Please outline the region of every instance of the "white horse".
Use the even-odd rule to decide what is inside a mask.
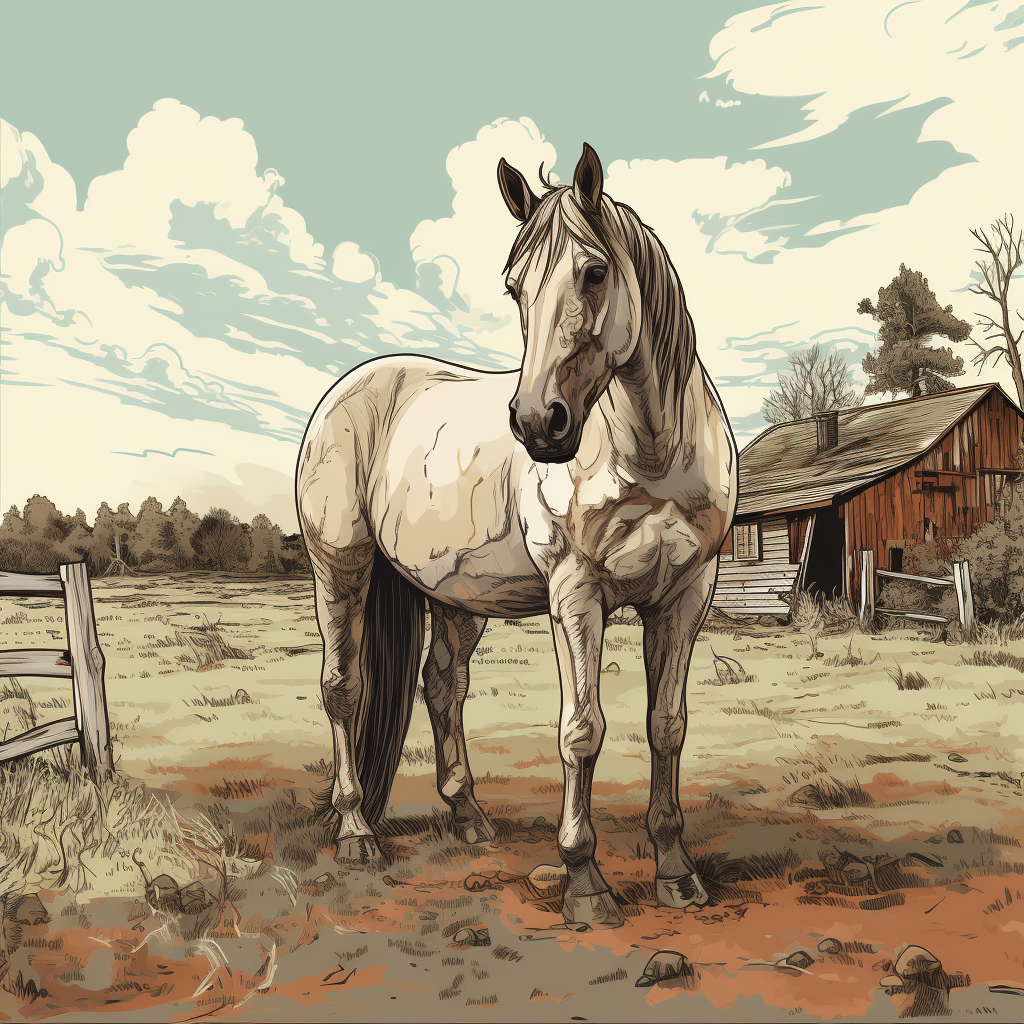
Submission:
[[[323,701],[333,727],[338,857],[368,858],[377,855],[371,826],[382,817],[408,726],[425,632],[423,595],[430,607],[432,639],[422,675],[436,745],[438,790],[453,812],[456,833],[469,843],[493,840],[494,830],[474,796],[462,721],[471,657],[488,618],[550,613],[562,691],[559,740],[565,787],[557,847],[568,871],[563,910],[566,921],[615,926],[624,918],[595,860],[596,838],[591,821],[591,783],[606,728],[598,691],[603,634],[608,613],[627,603],[637,607],[643,622],[652,772],[648,827],[657,858],[656,889],[660,902],[679,909],[708,899],[683,844],[683,821],[678,792],[679,762],[686,726],[685,684],[693,642],[709,608],[717,571],[717,553],[732,523],[737,489],[737,451],[725,411],[695,352],[695,336],[679,280],[663,247],[632,209],[604,196],[602,164],[586,145],[571,185],[547,186],[538,198],[519,172],[500,160],[498,182],[509,211],[523,224],[505,267],[508,290],[518,305],[526,347],[521,372],[479,372],[420,356],[379,357],[352,370],[327,393],[311,419],[301,448],[297,474],[297,510],[315,576],[317,614],[324,642]]]

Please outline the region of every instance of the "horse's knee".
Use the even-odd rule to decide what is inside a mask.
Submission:
[[[564,762],[573,763],[583,759],[595,758],[599,752],[604,738],[606,724],[603,714],[599,706],[594,702],[586,706],[575,708],[564,715],[560,725],[560,749]]]
[[[686,729],[686,715],[684,710],[674,714],[662,713],[655,710],[651,715],[649,736],[652,753],[659,757],[671,757],[679,754],[683,745]]]
[[[355,716],[359,708],[361,688],[356,680],[336,672],[329,672],[324,675],[321,681],[322,698],[325,712],[332,721],[347,722]]]

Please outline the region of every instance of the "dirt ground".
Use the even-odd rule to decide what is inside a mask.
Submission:
[[[714,623],[698,639],[690,672],[689,723],[680,780],[688,840],[714,904],[684,913],[658,907],[653,898],[654,857],[644,827],[649,778],[640,626],[620,623],[607,629],[601,698],[608,726],[593,791],[600,862],[627,915],[619,930],[571,932],[562,925],[557,875],[533,869],[559,863],[554,842],[562,787],[555,732],[559,698],[552,643],[545,619],[490,623],[474,660],[466,730],[478,797],[499,830],[495,844],[470,846],[455,840],[434,783],[433,742],[425,706],[418,700],[382,841],[387,864],[365,868],[333,862],[329,821],[318,815],[329,770],[330,737],[319,694],[320,645],[308,582],[289,579],[164,576],[93,581],[119,781],[97,792],[74,780],[74,762],[59,752],[0,775],[0,892],[6,892],[0,1019],[178,1021],[223,1013],[237,1020],[316,1020],[349,1014],[371,1020],[889,1020],[943,1009],[922,1001],[922,990],[885,986],[903,944],[921,945],[941,961],[952,1015],[1020,1019],[1023,952],[1021,755],[1024,649],[939,643],[912,629],[871,634],[821,621],[783,628]],[[66,680],[0,680],[0,735],[71,714]],[[6,647],[62,647],[59,605],[39,599],[0,601],[0,644]],[[637,988],[649,958],[660,949],[683,954],[694,975]],[[162,901],[145,882],[161,874],[203,886],[196,900]],[[802,949],[812,960],[802,970],[775,963]],[[480,945],[455,941],[466,928]]]

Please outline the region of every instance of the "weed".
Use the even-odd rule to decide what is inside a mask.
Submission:
[[[931,683],[919,672],[911,672],[904,675],[902,667],[897,663],[895,675],[891,670],[887,672],[896,684],[898,689],[902,691],[907,690],[919,690],[931,687]]]
[[[975,651],[971,658],[961,657],[961,663],[990,667],[1009,667],[1024,674],[1024,656],[1012,654],[1008,652],[1000,651],[991,652],[987,651]]]
[[[869,793],[864,791],[857,779],[849,783],[836,780],[833,776],[828,779],[817,781],[801,788],[791,795],[790,801],[816,810],[835,809],[870,806],[875,802]]]

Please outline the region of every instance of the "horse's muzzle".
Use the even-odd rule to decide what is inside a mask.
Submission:
[[[510,428],[513,435],[525,448],[534,461],[545,463],[564,463],[572,460],[576,455],[580,444],[582,431],[574,421],[567,405],[559,399],[554,400],[551,404],[541,409],[531,408],[521,408],[519,398],[510,403]]]

